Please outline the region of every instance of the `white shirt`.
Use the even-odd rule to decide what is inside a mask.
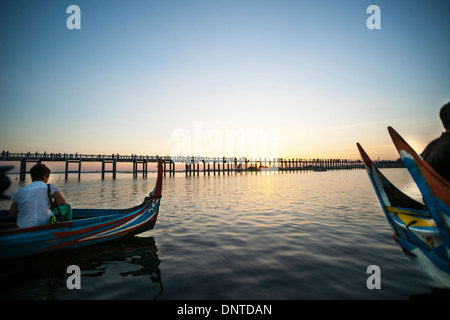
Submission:
[[[39,181],[35,181],[18,191],[13,197],[12,201],[18,204],[18,211],[17,224],[19,228],[36,226],[48,224],[52,213],[50,209],[50,201],[48,197],[48,188],[46,183]],[[54,185],[50,184],[50,193],[52,196],[54,192],[58,191]]]

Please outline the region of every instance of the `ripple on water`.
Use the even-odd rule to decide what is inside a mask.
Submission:
[[[64,269],[41,275],[37,272],[28,282],[20,282],[21,296],[43,298],[156,299],[408,299],[411,295],[425,293],[437,285],[404,255],[392,238],[392,234],[365,171],[361,170],[343,171],[283,173],[269,175],[253,174],[239,174],[186,177],[182,175],[164,178],[162,203],[156,227],[133,240],[126,248],[107,245],[103,251],[93,248],[64,256],[56,256],[55,260],[73,263],[83,260],[83,290],[75,293],[64,290],[66,275]],[[156,176],[150,173],[148,178],[131,179],[131,175],[121,175],[115,180],[84,175],[80,181],[55,179],[55,183],[74,207],[126,208],[137,204],[152,190]],[[368,290],[366,285],[368,265],[379,265],[382,272],[382,290]],[[390,180],[409,191],[415,192],[405,169],[390,169],[385,172]],[[11,194],[21,186],[17,181],[12,181]],[[37,287],[46,289],[44,297],[37,294]],[[27,272],[18,265],[14,272]],[[2,277],[10,273],[2,270]],[[44,267],[47,262],[39,261]]]

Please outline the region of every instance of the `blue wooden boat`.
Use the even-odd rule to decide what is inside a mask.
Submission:
[[[403,250],[403,252],[413,260],[430,276],[445,286],[450,288],[450,260],[448,219],[450,210],[446,203],[450,194],[450,184],[436,173],[398,134],[394,129],[389,128],[392,139],[400,154],[403,161],[413,178],[422,194],[425,203],[412,199],[397,188],[376,168],[371,160],[358,142],[357,146],[368,174],[385,215],[394,233],[393,237]],[[433,188],[429,187],[431,179]]]
[[[151,229],[155,226],[160,206],[163,174],[162,161],[158,159],[158,172],[156,184],[153,191],[147,196],[141,204],[135,207],[123,210],[117,209],[73,209],[73,220],[54,224],[25,228],[17,228],[14,221],[14,217],[7,217],[7,211],[0,212],[0,260],[60,250],[64,250],[82,247],[116,239],[120,237],[135,235]]]

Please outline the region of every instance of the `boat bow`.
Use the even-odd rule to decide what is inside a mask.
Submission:
[[[357,145],[358,149],[381,206],[390,225],[394,233],[393,237],[407,255],[411,257],[421,268],[433,278],[450,288],[450,267],[448,249],[445,238],[445,234],[442,234],[442,229],[434,218],[435,214],[429,209],[428,203],[424,204],[411,198],[402,192],[391,183],[376,167],[370,158],[358,142]]]

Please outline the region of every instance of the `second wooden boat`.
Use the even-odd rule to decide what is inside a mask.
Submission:
[[[357,146],[380,204],[394,234],[393,237],[407,255],[411,258],[430,276],[445,286],[450,288],[450,264],[448,246],[446,239],[447,235],[435,220],[433,210],[428,205],[428,201],[423,203],[411,198],[396,187],[377,169],[370,158],[358,142]],[[411,164],[404,160],[406,167]]]

